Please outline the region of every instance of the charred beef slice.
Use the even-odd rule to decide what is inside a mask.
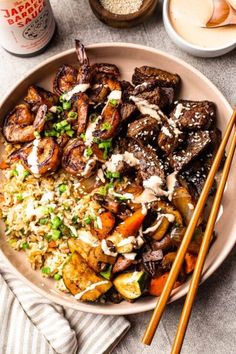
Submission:
[[[172,168],[176,171],[180,171],[194,159],[202,152],[208,147],[211,142],[210,134],[209,131],[195,131],[197,132],[192,132],[188,134],[187,142],[186,147],[180,150],[175,151],[169,155],[169,161]]]
[[[139,68],[136,68],[132,77],[132,81],[134,85],[138,85],[143,83],[144,82],[150,83],[154,83],[157,85],[155,86],[164,87],[174,87],[176,90],[180,83],[180,79],[179,75],[170,73],[170,72],[147,66],[143,66]]]
[[[175,150],[178,146],[182,144],[184,140],[186,134],[182,131],[173,127],[166,122],[162,127],[160,132],[157,138],[157,144],[166,155],[168,155]]]
[[[205,130],[209,128],[216,120],[216,112],[215,103],[208,101],[197,101],[181,100],[177,101],[176,105],[173,111],[170,116],[171,119],[176,122],[177,127],[181,129],[196,130],[200,129]]]
[[[164,109],[171,105],[173,103],[174,97],[174,89],[170,87],[171,88],[167,88],[157,87],[151,90],[144,90],[144,91],[140,93],[136,93],[138,88],[139,87],[144,85],[139,85],[141,86],[136,86],[136,89],[133,94],[137,97],[141,98],[148,101],[150,104],[154,104],[158,106],[160,109]]]
[[[139,169],[138,170],[138,174],[142,179],[143,180],[148,180],[150,177],[155,176],[159,176],[163,182],[164,184],[165,182],[165,177],[164,168],[161,161],[158,156],[156,150],[149,145],[145,146],[140,142],[134,140],[130,140],[128,148],[128,151],[133,153],[136,158],[140,161]]]
[[[120,113],[122,122],[131,119],[137,113],[138,113],[137,107],[134,104],[130,103],[123,103],[122,105],[121,103]]]
[[[159,130],[159,127],[156,119],[149,116],[144,116],[141,118],[136,120],[128,125],[127,136],[133,138],[134,138],[144,143],[144,144],[151,143],[155,142],[157,134]]]
[[[121,80],[123,81],[120,81],[120,83],[122,90],[122,101],[126,103],[130,102],[129,101],[129,97],[133,95],[133,92],[134,88],[131,83],[125,80]]]

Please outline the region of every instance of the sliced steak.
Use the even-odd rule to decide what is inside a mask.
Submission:
[[[147,101],[151,104],[155,104],[155,105],[159,106],[160,109],[164,109],[170,105],[173,101],[174,96],[174,93],[173,88],[168,88],[169,96],[168,94],[164,88],[157,87],[150,91],[144,91],[141,93],[136,94],[136,98],[137,97],[141,98]],[[170,96],[170,90],[172,90],[173,92],[172,96],[171,94]],[[172,102],[171,100],[172,98]]]
[[[155,176],[159,176],[163,182],[164,184],[165,182],[165,178],[164,167],[161,161],[158,157],[157,153],[155,149],[149,145],[145,146],[140,142],[133,140],[129,143],[128,149],[130,149],[128,151],[133,153],[136,159],[137,158],[140,162],[140,164],[138,168],[138,174],[142,179],[143,180],[148,180],[150,177]]]
[[[132,265],[135,262],[132,260],[128,259],[123,256],[119,256],[116,262],[113,267],[112,272],[113,274],[116,273],[122,272]]]
[[[138,113],[137,107],[134,104],[130,103],[124,103],[121,105],[120,112],[122,122],[130,119],[137,113]]]
[[[209,131],[198,131],[196,132],[192,132],[188,135],[186,148],[183,149],[178,151],[175,151],[169,155],[169,161],[172,168],[176,171],[180,171],[187,165],[203,151],[211,142],[210,134]]]
[[[129,97],[134,94],[133,93],[134,88],[131,84],[130,82],[123,80],[119,82],[121,83],[120,84],[122,89],[122,98],[123,102],[129,102]]]
[[[176,123],[177,127],[181,129],[196,130],[200,129],[203,130],[208,129],[216,119],[216,112],[215,103],[208,101],[195,101],[181,100],[177,102],[177,103],[173,111],[170,116]]]
[[[159,127],[156,119],[149,116],[145,116],[141,118],[137,120],[136,120],[128,125],[127,136],[133,138],[134,138],[144,143],[144,144],[151,143],[155,142],[157,134],[159,130]]]
[[[179,85],[180,81],[180,79],[179,75],[175,74],[162,70],[152,67],[147,66],[143,66],[139,68],[136,68],[132,77],[132,81],[134,85],[138,85],[143,83],[145,82],[150,83],[154,83],[157,85],[155,86],[164,87],[172,87],[176,89]]]
[[[157,139],[157,143],[160,148],[164,151],[166,155],[168,155],[172,152],[180,145],[183,143],[185,137],[185,133],[168,124],[168,122],[166,122],[162,127]]]

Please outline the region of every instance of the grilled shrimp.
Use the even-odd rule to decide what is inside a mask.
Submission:
[[[104,78],[117,78],[121,75],[117,66],[113,64],[101,63],[95,63],[91,68],[93,81],[96,82],[100,81]]]
[[[79,71],[77,79],[77,83],[80,84],[85,84],[85,83],[89,84],[91,79],[91,68],[90,64],[89,59],[87,56],[84,45],[78,40],[75,40],[76,47],[76,51],[77,55],[80,65]]]
[[[76,96],[76,98],[73,105],[73,111],[77,112],[77,135],[79,136],[80,134],[85,132],[88,120],[89,112],[89,98],[85,93],[81,92]]]
[[[10,155],[10,162],[14,162],[20,160],[26,169],[35,175],[43,175],[50,172],[54,172],[60,164],[60,149],[58,145],[52,137],[46,137],[41,139],[36,139],[32,142],[24,146]]]
[[[119,105],[121,101],[122,92],[120,83],[116,80],[112,79],[106,79],[106,83],[111,91],[111,93],[109,94],[107,103],[104,108],[102,112],[100,120],[98,122],[96,129],[93,134],[94,136],[104,140],[112,138],[116,133],[117,135],[119,124],[120,126],[121,118],[119,109]]]
[[[15,107],[4,120],[3,133],[7,141],[13,143],[20,143],[29,142],[35,139],[35,132],[39,133],[43,130],[46,120],[46,114],[48,109],[45,104],[40,106],[37,112],[36,116],[29,110],[28,106],[24,104],[20,104]]]
[[[56,74],[56,76],[53,83],[53,91],[58,95],[60,95],[73,89],[77,82],[78,70],[72,66],[68,65],[62,65],[58,70]]]
[[[85,155],[85,151],[86,147],[81,139],[77,138],[70,140],[64,149],[62,159],[62,167],[68,172],[73,175],[80,177],[85,177],[85,178],[90,176],[94,170],[96,165],[96,160],[92,158],[88,159]]]
[[[40,105],[44,104],[49,108],[50,108],[54,105],[56,105],[58,101],[58,96],[40,87],[33,85],[31,85],[28,89],[27,95],[25,96],[24,101],[28,103],[30,106],[32,111],[37,111],[40,106]]]

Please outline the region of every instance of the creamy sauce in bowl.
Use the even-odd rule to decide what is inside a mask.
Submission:
[[[232,25],[216,28],[203,28],[210,18],[213,11],[213,0],[170,0],[169,9],[170,21],[175,31],[184,39],[190,43],[205,48],[214,48],[223,47],[231,44],[236,43],[236,25]],[[229,0],[232,6],[236,9],[236,0]]]

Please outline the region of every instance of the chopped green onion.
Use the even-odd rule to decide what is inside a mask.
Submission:
[[[23,182],[26,178],[27,177],[30,175],[30,172],[26,170],[23,172]]]
[[[109,99],[109,103],[113,106],[116,106],[118,103],[119,102],[115,99],[111,99],[110,101]]]
[[[105,279],[110,280],[112,273],[111,275],[112,269],[112,265],[111,265],[104,271],[100,272],[100,275],[104,277]]]
[[[110,123],[106,122],[102,124],[101,129],[103,131],[107,130],[105,131],[107,131],[111,129],[112,127],[112,125]]]
[[[68,101],[66,101],[62,103],[63,110],[69,110],[71,107],[71,103]]]
[[[41,218],[39,221],[39,223],[40,225],[44,225],[48,224],[49,220],[49,218],[45,217],[47,218]]]
[[[105,174],[108,179],[120,178],[120,172],[113,172],[107,171]]]
[[[68,114],[68,117],[71,119],[76,119],[78,115],[76,112],[72,111],[71,110]]]
[[[29,246],[28,242],[23,242],[25,243],[22,243],[20,247],[24,250],[29,249]]]
[[[46,115],[46,121],[50,121],[53,120],[54,117],[52,112],[48,112]]]
[[[69,124],[67,124],[64,129],[66,130],[64,131],[67,131],[71,130],[71,125]]]
[[[106,159],[107,159],[108,154],[110,150],[112,147],[112,139],[108,139],[108,140],[101,141],[98,145],[98,146],[100,149],[104,149],[104,151],[103,158]]]
[[[92,220],[91,216],[88,216],[84,218],[83,221],[86,225],[87,225],[91,224]]]
[[[68,122],[65,120],[63,120],[57,123],[53,124],[53,128],[57,131],[60,131],[68,125]]]
[[[19,174],[17,170],[16,171],[16,167],[12,172],[13,176],[19,176]]]
[[[57,230],[52,230],[52,236],[51,234],[52,239],[56,241],[57,240],[59,239],[61,235],[61,231]]]
[[[59,281],[61,279],[61,275],[57,273],[57,274],[54,275],[54,280]]]
[[[39,132],[35,131],[34,134],[34,135],[36,139],[40,139],[40,137],[41,137]]]
[[[66,131],[66,133],[69,137],[73,137],[75,132],[73,131],[75,130],[70,130]]]
[[[51,130],[46,130],[45,132],[45,136],[48,137],[59,137],[60,135],[58,132],[53,129]]]
[[[16,197],[19,202],[23,201],[23,199],[24,199],[22,194],[21,193],[16,196]]]
[[[91,147],[89,147],[85,149],[85,153],[86,157],[90,157],[93,153],[93,151]]]
[[[86,137],[85,133],[81,133],[83,134],[80,134],[80,138],[81,137],[83,141],[86,141]]]
[[[64,94],[62,94],[59,98],[59,100],[62,104],[65,100],[64,97]]]
[[[63,112],[63,108],[60,106],[55,107],[57,108],[57,113],[59,114]]]
[[[60,184],[58,188],[58,189],[61,194],[65,192],[67,188],[67,185],[65,184]]]
[[[48,267],[42,267],[41,270],[42,273],[45,274],[49,275],[51,273],[51,269]]]
[[[62,220],[57,216],[55,216],[52,220],[52,221],[51,225],[53,229],[58,229],[61,224],[62,224]]]
[[[92,113],[89,117],[89,118],[91,122],[95,122],[99,115],[96,113]]]
[[[108,190],[114,188],[113,182],[112,184],[111,182],[109,183],[104,186],[102,186],[98,188],[97,193],[102,196],[106,196],[108,194]]]
[[[75,224],[79,223],[78,222],[78,216],[76,215],[75,214],[72,218],[72,222]]]

